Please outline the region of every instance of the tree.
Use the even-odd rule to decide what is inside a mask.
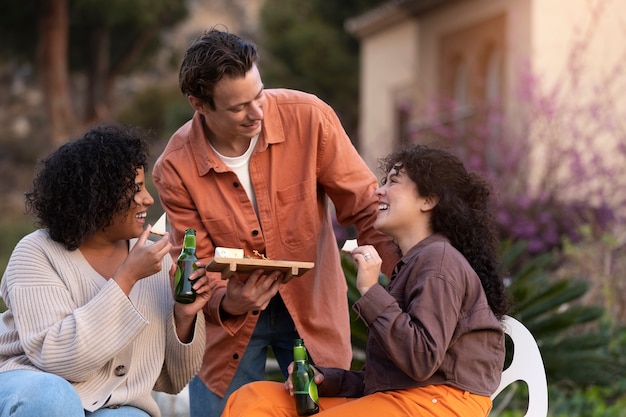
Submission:
[[[315,94],[330,104],[335,109],[352,139],[356,140],[358,110],[359,68],[359,46],[357,41],[344,31],[344,21],[383,2],[379,0],[322,0],[310,2],[300,2],[288,0],[273,0],[266,2],[261,12],[262,32],[260,41],[262,74],[267,87],[285,87],[298,89]]]
[[[110,0],[106,2],[95,0],[73,0],[71,28],[72,32],[70,62],[74,70],[84,73],[87,77],[85,109],[84,119],[88,122],[101,120],[110,118],[110,105],[112,88],[117,77],[136,69],[144,69],[149,57],[157,51],[160,45],[159,35],[163,29],[171,27],[188,15],[184,0]]]
[[[46,103],[46,117],[49,127],[49,143],[53,148],[84,125],[110,119],[111,94],[116,78],[147,65],[160,44],[159,35],[163,29],[173,26],[187,15],[185,0],[111,0],[104,2],[93,0],[27,0],[16,2],[4,0],[0,20],[0,53],[5,57],[33,64],[39,76]],[[83,99],[78,100],[79,95],[71,91],[71,75],[83,74],[86,80]],[[32,22],[38,22],[37,36],[34,40]],[[77,108],[84,109],[79,114]]]
[[[43,0],[39,17],[39,35],[37,57],[37,68],[45,69],[40,73],[41,81],[49,123],[49,131],[52,146],[59,145],[72,130],[75,125],[75,115],[73,111],[70,95],[70,84],[67,59],[68,51],[69,25],[68,0]]]

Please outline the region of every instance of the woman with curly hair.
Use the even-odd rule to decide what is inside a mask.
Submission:
[[[498,387],[505,355],[504,334],[500,320],[507,310],[508,302],[497,258],[497,236],[490,200],[490,186],[478,176],[468,172],[456,157],[442,150],[417,145],[395,152],[380,162],[386,176],[377,190],[379,205],[375,228],[393,237],[401,249],[403,256],[396,266],[386,289],[378,283],[381,259],[373,246],[360,246],[351,252],[357,266],[356,285],[362,297],[352,307],[369,328],[365,367],[360,372],[314,366],[315,380],[318,385],[320,416],[441,416],[486,417],[492,408],[490,396]],[[242,387],[231,396],[223,416],[296,416],[295,402],[286,392],[293,394],[293,387],[289,379],[283,387],[280,383],[256,382]]]
[[[201,310],[211,293],[203,273],[194,285],[198,295],[195,302],[188,304],[175,303],[172,293],[171,282],[175,268],[169,255],[170,246],[167,237],[154,243],[148,239],[151,226],[144,227],[147,210],[155,201],[146,188],[147,147],[142,130],[127,126],[103,125],[86,132],[84,136],[64,144],[42,161],[31,191],[26,194],[26,209],[36,217],[40,229],[26,236],[16,245],[0,284],[0,294],[9,309],[1,317],[5,329],[0,335],[0,416],[106,416],[159,417],[161,412],[151,394],[152,390],[176,393],[182,390],[200,366],[205,346],[204,318]]]

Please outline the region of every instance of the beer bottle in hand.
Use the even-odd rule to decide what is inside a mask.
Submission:
[[[291,376],[295,398],[297,414],[303,416],[315,414],[319,412],[318,397],[318,391],[316,383],[314,381],[314,373],[309,362],[307,352],[302,339],[295,339],[294,344],[294,364],[293,371]]]
[[[181,253],[177,260],[177,266],[175,274],[175,290],[174,297],[177,302],[186,304],[191,303],[195,300],[196,295],[194,290],[192,288],[193,282],[189,278],[190,274],[198,268],[196,265],[197,260],[196,253],[196,231],[190,228],[186,230]]]

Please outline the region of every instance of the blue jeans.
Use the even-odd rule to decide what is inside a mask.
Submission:
[[[151,417],[148,413],[138,408],[130,406],[121,406],[118,408],[102,408],[92,412],[85,411],[85,416],[88,417]]]
[[[30,370],[14,370],[0,373],[0,417],[25,417],[36,416],[59,417],[84,417],[85,415],[78,393],[68,381],[54,374]]]
[[[0,373],[0,417],[31,417],[35,416],[60,417],[150,417],[146,412],[137,408],[126,406],[115,409],[103,408],[92,413],[84,410],[78,393],[70,383],[57,375],[40,371],[26,370],[16,370]]]
[[[203,382],[197,376],[192,379],[189,385],[190,411],[190,417],[220,417],[226,402],[231,393],[246,383],[265,379],[265,368],[267,356],[267,348],[271,347],[275,357],[285,378],[288,376],[287,367],[293,360],[293,340],[299,337],[294,323],[281,298],[278,294],[272,300],[266,309],[262,311],[250,341],[242,357],[236,372],[223,398],[209,390]]]

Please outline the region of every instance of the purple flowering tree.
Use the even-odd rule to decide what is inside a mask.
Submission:
[[[598,236],[610,227],[614,230],[622,228],[626,217],[626,109],[622,99],[626,94],[626,59],[619,59],[600,76],[593,75],[587,53],[604,11],[599,3],[593,8],[587,29],[578,30],[566,62],[566,71],[557,81],[548,82],[526,65],[519,69],[515,92],[516,112],[512,116],[498,103],[474,105],[469,115],[459,117],[456,102],[436,100],[413,112],[415,122],[408,124],[407,130],[411,143],[434,143],[447,147],[460,157],[469,169],[480,172],[494,184],[498,199],[498,218],[503,238],[527,240],[530,255],[561,248],[564,236],[574,243],[580,239],[580,225],[591,225],[594,233]],[[621,53],[626,56],[626,47]]]

